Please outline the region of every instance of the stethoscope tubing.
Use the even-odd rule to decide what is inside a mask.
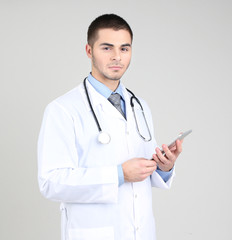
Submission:
[[[137,131],[140,136],[144,141],[148,142],[152,139],[148,124],[146,119],[142,104],[141,103],[137,97],[135,96],[133,92],[126,88],[126,90],[133,96],[130,99],[130,105],[131,105],[135,120],[136,124]],[[135,112],[134,107],[134,105],[133,100],[137,100],[136,101],[140,106],[142,112],[143,118],[145,122],[146,126],[148,130],[149,136],[149,138],[147,139],[140,133],[138,123]]]
[[[99,132],[103,132],[102,131],[101,127],[97,118],[94,110],[93,109],[89,96],[87,89],[86,82],[86,77],[84,80],[84,87],[88,102],[91,109],[91,111],[95,120],[96,124],[98,128]]]
[[[132,95],[130,99],[130,105],[131,105],[135,120],[137,131],[139,135],[144,141],[149,142],[152,138],[148,124],[146,119],[142,105],[139,100],[134,94],[133,92],[126,88],[127,91]],[[149,138],[148,139],[146,138],[140,133],[138,123],[135,112],[133,100],[134,100],[140,105],[144,120],[149,134]],[[101,127],[94,110],[92,106],[90,98],[88,92],[86,84],[86,79],[88,78],[85,78],[84,81],[84,87],[88,102],[92,113],[98,129],[99,133],[99,134],[103,135],[104,135],[103,139],[107,139],[109,140],[101,141],[99,140],[100,143],[106,144],[110,142],[110,138],[109,134],[102,131]],[[98,139],[101,139],[100,135],[99,136]],[[107,135],[109,136],[106,136]]]

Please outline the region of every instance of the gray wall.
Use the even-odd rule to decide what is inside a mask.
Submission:
[[[1,196],[0,239],[36,240],[60,238],[59,204],[43,199],[38,190],[37,175],[36,145],[44,108],[53,99],[76,86],[90,72],[90,63],[85,53],[86,33],[87,27],[94,18],[103,13],[117,13],[126,19],[134,30],[133,59],[130,68],[123,78],[123,82],[138,95],[147,100],[153,112],[156,138],[159,144],[168,143],[180,132],[193,128],[193,133],[185,139],[183,152],[176,165],[176,177],[172,189],[168,191],[153,189],[153,202],[159,240],[173,239],[178,240],[232,239],[230,227],[232,221],[231,202],[231,140],[232,104],[231,89],[232,44],[231,22],[232,2],[224,0],[171,0],[154,0],[134,1],[130,0],[108,1],[99,0],[95,1],[32,1],[0,0],[0,107],[1,111],[0,126],[0,172]]]

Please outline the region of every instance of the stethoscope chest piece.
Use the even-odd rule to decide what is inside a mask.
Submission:
[[[99,131],[98,140],[101,144],[109,144],[111,140],[111,138],[109,134],[105,132],[101,131],[100,133]]]

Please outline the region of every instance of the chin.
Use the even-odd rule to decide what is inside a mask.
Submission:
[[[116,76],[117,77],[113,77],[109,78],[110,80],[117,81],[121,79],[121,75],[120,77]]]
[[[104,77],[108,79],[113,81],[117,81],[121,79],[122,75],[121,74],[119,75],[105,75]]]

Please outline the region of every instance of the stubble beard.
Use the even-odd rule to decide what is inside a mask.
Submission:
[[[123,75],[124,74],[126,70],[125,71],[121,74],[119,74],[112,76],[111,75],[106,73],[106,72],[100,70],[97,63],[95,58],[93,54],[92,59],[92,63],[93,65],[104,78],[109,80],[116,81],[120,80]],[[121,66],[120,64],[116,63],[114,63],[114,65],[118,65]],[[126,69],[129,67],[129,63],[127,67]],[[117,72],[117,70],[114,71]]]

